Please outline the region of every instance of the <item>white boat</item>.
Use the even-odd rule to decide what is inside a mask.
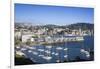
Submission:
[[[43,49],[38,49],[38,51],[43,52],[45,50]]]
[[[47,60],[51,60],[53,58],[49,56],[44,56],[43,59]]]
[[[87,51],[83,49],[81,49],[81,52],[85,54],[88,59],[90,57],[90,53]]]
[[[29,50],[27,51],[30,53],[33,51]]]
[[[48,50],[44,51],[49,54],[52,52]]]
[[[21,56],[25,56],[25,54],[24,53],[20,51],[16,51],[16,55],[17,54]]]
[[[15,47],[18,49],[21,47],[17,46]]]
[[[44,55],[37,55],[40,57],[44,57]]]
[[[29,49],[33,50],[37,49],[34,47],[29,47]]]
[[[64,48],[64,51],[68,50],[68,48]]]
[[[52,55],[56,54],[54,53],[56,52],[52,52]]]
[[[20,49],[23,51],[28,50],[25,48]]]
[[[59,61],[61,60],[56,60],[57,63],[61,62]]]
[[[64,48],[60,47],[55,48],[58,50],[62,50]]]
[[[60,53],[55,53],[56,56],[60,55],[58,54]]]
[[[46,46],[46,48],[50,48],[49,49],[53,47],[51,46]]]
[[[64,55],[64,58],[67,58],[68,56],[69,55]]]
[[[90,54],[86,54],[86,57],[89,58],[90,56]]]
[[[38,55],[38,52],[33,52],[32,51],[33,55]]]
[[[83,53],[86,51],[83,49],[79,50]]]

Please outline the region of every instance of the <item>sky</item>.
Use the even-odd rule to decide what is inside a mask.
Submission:
[[[15,12],[15,22],[23,23],[27,23],[40,24],[49,24],[66,25],[76,23],[82,23],[80,22],[84,23],[82,22],[87,23],[94,23],[94,10],[93,8],[89,8],[75,7],[62,6],[58,6],[42,5],[26,4],[15,4],[15,10],[14,8]]]

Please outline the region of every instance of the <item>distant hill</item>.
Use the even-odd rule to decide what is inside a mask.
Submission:
[[[77,24],[72,24],[63,26],[55,25],[47,24],[49,25],[45,25],[42,27],[53,28],[68,28],[74,30],[72,29],[80,30],[78,29],[87,30],[93,30],[94,28],[94,24],[86,23],[75,23]]]
[[[45,27],[50,29],[57,28],[64,28],[62,29],[68,28],[72,30],[74,29],[79,30],[79,29],[86,30],[93,30],[94,28],[94,24],[86,23],[77,23],[63,26],[56,25],[52,24],[42,25],[37,25],[39,26],[34,25],[31,23],[15,23],[15,27],[20,28],[29,28],[33,26],[34,27],[40,28],[41,26],[41,28]]]
[[[75,23],[77,24],[73,24],[66,26],[70,29],[77,29],[88,30],[86,29],[93,30],[94,28],[94,24],[86,23]]]
[[[43,25],[43,27],[51,28],[55,28],[59,26],[58,25],[50,24],[46,24],[48,25]]]
[[[34,25],[31,23],[17,23],[16,21],[15,26],[15,28],[28,28]]]

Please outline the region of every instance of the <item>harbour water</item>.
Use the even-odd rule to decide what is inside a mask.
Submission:
[[[39,45],[28,47],[30,46],[23,46],[19,48],[15,48],[16,51],[20,51],[24,53],[26,55],[24,55],[25,57],[30,59],[31,60],[35,63],[38,64],[51,63],[64,62],[83,61],[83,60],[86,61],[93,60],[94,58],[94,54],[93,56],[94,50],[94,37],[92,36],[85,36],[84,39],[84,41],[76,42],[68,42],[55,44],[47,45]],[[92,51],[92,56],[91,54]]]

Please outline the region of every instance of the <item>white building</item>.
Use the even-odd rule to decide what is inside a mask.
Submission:
[[[32,43],[33,42],[36,40],[33,38],[30,39]]]
[[[27,35],[22,35],[22,42],[27,42],[27,40],[32,38],[33,35],[31,34],[25,34]]]
[[[21,32],[19,31],[14,33],[14,37],[17,39],[20,39],[21,37]]]
[[[52,43],[53,41],[53,39],[49,36],[45,38],[45,41],[49,43]]]

